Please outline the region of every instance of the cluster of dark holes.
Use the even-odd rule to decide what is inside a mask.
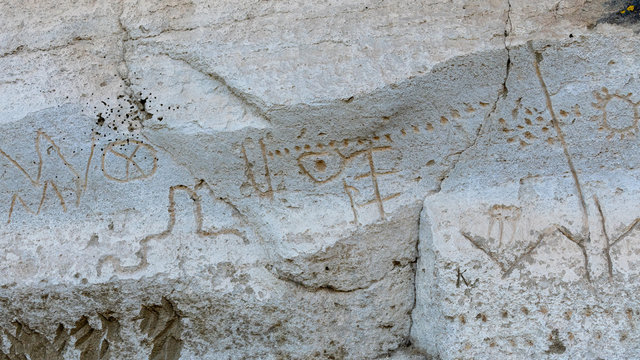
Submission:
[[[136,131],[142,128],[144,122],[154,118],[158,121],[163,121],[165,117],[153,114],[150,110],[149,104],[153,104],[151,107],[159,110],[165,107],[164,103],[154,104],[158,98],[143,88],[143,90],[129,95],[121,94],[112,99],[108,97],[93,105],[89,102],[86,103],[87,107],[92,107],[91,111],[94,123],[93,127],[87,135],[110,142],[117,141],[124,138],[128,140],[134,139],[144,143],[144,141]],[[167,106],[165,110],[176,110],[180,108],[179,104],[178,106]],[[126,147],[129,143],[129,141],[125,144],[121,144],[120,148]],[[95,93],[91,93],[92,98]],[[100,148],[101,152],[105,148]]]

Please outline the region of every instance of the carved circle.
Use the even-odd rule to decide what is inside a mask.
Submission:
[[[319,183],[325,183],[330,181],[337,177],[342,171],[344,167],[345,159],[340,156],[337,152],[322,152],[318,153],[314,152],[308,152],[301,155],[298,159],[298,164],[302,171],[313,181]]]
[[[134,139],[128,139],[126,140],[121,140],[110,143],[104,150],[102,156],[102,172],[107,179],[119,182],[127,182],[149,178],[157,171],[157,150],[150,145]],[[112,164],[116,158],[120,160],[114,164]],[[113,171],[119,168],[119,171]]]
[[[608,99],[603,110],[603,118],[605,126],[614,131],[621,132],[633,130],[637,127],[639,118],[638,117],[638,113],[635,104],[627,97],[625,97],[615,94]]]
[[[640,113],[638,109],[639,103],[634,102],[630,99],[633,93],[621,94],[619,92],[609,93],[608,89],[604,88],[600,92],[596,91],[594,93],[597,103],[592,104],[602,111],[602,123],[599,129],[610,132],[606,139],[611,139],[614,135],[619,134],[621,139],[627,136],[635,136],[638,132],[638,127],[640,120]]]

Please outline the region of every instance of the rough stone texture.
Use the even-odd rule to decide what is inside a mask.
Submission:
[[[639,57],[640,3],[617,1],[351,1],[306,3],[291,1],[0,1],[0,359],[279,359],[640,358],[637,266],[638,208]]]
[[[635,244],[639,222],[635,204],[638,187],[636,134],[638,130],[637,64],[626,59],[637,56],[639,42],[632,38],[602,37],[544,43],[534,42],[510,50],[512,64],[503,94],[472,147],[464,152],[439,192],[425,198],[421,222],[420,260],[416,284],[419,293],[412,334],[421,345],[445,358],[470,357],[509,357],[526,358],[555,354],[568,358],[634,358],[638,356],[637,340],[637,248]]]

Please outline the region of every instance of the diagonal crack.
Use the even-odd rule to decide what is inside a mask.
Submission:
[[[455,157],[448,169],[446,169],[438,180],[435,190],[430,191],[429,194],[435,194],[440,192],[443,183],[455,169],[465,153],[472,148],[476,146],[478,140],[482,134],[483,131],[486,124],[495,112],[496,111],[499,100],[506,97],[508,93],[507,83],[509,78],[512,65],[510,50],[510,46],[507,44],[507,40],[513,30],[513,27],[511,17],[511,9],[512,9],[510,0],[507,0],[507,7],[503,41],[506,54],[505,73],[502,83],[501,89],[499,90],[490,110],[487,114],[477,130],[473,140],[463,149],[447,156],[450,157],[455,156]]]
[[[510,50],[507,40],[513,30],[513,26],[511,18],[511,12],[512,8],[510,0],[507,0],[507,7],[503,41],[506,54],[504,76],[501,87],[496,96],[489,111],[478,128],[473,140],[463,149],[449,156],[456,156],[451,165],[442,175],[439,179],[435,190],[431,191],[430,194],[440,193],[443,183],[455,169],[465,153],[477,145],[478,140],[483,132],[484,128],[497,109],[499,101],[508,95],[508,89],[507,85],[509,78],[512,65]],[[416,260],[414,264],[414,276],[413,280],[414,290],[414,301],[409,315],[410,321],[409,331],[406,342],[406,346],[411,346],[411,333],[413,326],[413,313],[417,305],[417,294],[418,290],[417,277],[417,267],[420,257],[420,234],[416,242]],[[418,229],[420,229],[422,216],[422,208],[418,217]]]
[[[508,80],[511,64],[512,66],[508,48],[506,50],[507,56],[505,68],[505,75],[502,84],[501,89],[499,90],[490,110],[485,117],[478,128],[472,141],[461,150],[447,156],[450,157],[455,156],[451,164],[443,173],[438,180],[436,187],[434,190],[429,191],[429,195],[440,193],[442,185],[449,175],[454,172],[458,164],[461,160],[466,152],[473,148],[477,145],[478,140],[481,136],[486,125],[497,109],[498,103],[500,99],[506,97],[508,90],[506,85]]]
[[[123,25],[122,19],[125,9],[124,3],[117,19],[119,28],[120,28],[122,38],[121,41],[121,48],[120,61],[126,72],[124,74],[119,67],[117,70],[118,75],[124,83],[126,88],[125,93],[132,99],[134,99],[133,95],[134,95],[130,78],[130,70],[129,65],[127,61],[127,42],[132,40],[131,36],[128,30],[124,24]]]
[[[91,37],[80,37],[78,36],[63,44],[46,47],[29,47],[25,45],[20,45],[15,48],[4,53],[0,54],[0,58],[9,57],[15,55],[29,54],[32,53],[53,51],[65,48],[83,42],[89,42],[95,40]],[[106,37],[118,34],[109,34],[104,36]]]
[[[194,172],[188,165],[181,162],[175,154],[160,143],[150,138],[143,132],[141,132],[141,136],[149,143],[163,151],[169,156],[175,165],[183,168],[195,179],[200,178]]]
[[[231,85],[219,74],[204,69],[200,66],[192,62],[181,57],[173,56],[170,54],[164,52],[160,54],[166,56],[171,59],[185,64],[194,70],[212,79],[216,82],[220,84],[225,88],[247,108],[267,123],[271,124],[271,120],[263,109],[265,104],[259,104],[259,100],[253,96]]]
[[[503,84],[503,97],[508,93],[508,89],[506,85],[509,74],[511,67],[511,62],[510,47],[507,43],[509,37],[513,31],[513,24],[511,18],[511,12],[512,8],[511,1],[507,0],[507,5],[508,5],[506,18],[505,22],[504,35],[503,39],[504,47],[507,53],[506,75]]]
[[[422,215],[424,208],[424,201],[418,213],[418,234],[415,245],[416,257],[412,264],[413,268],[413,303],[409,312],[409,327],[407,336],[405,342],[405,346],[411,346],[411,334],[413,327],[413,313],[417,305],[417,301],[418,287],[417,283],[418,263],[420,259],[420,230]]]

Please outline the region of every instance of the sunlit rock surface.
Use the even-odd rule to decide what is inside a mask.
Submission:
[[[590,358],[623,359],[640,357],[638,257],[640,246],[639,170],[640,70],[640,5],[633,1],[375,1],[322,2],[254,1],[134,1],[0,2],[0,359],[403,359]]]

